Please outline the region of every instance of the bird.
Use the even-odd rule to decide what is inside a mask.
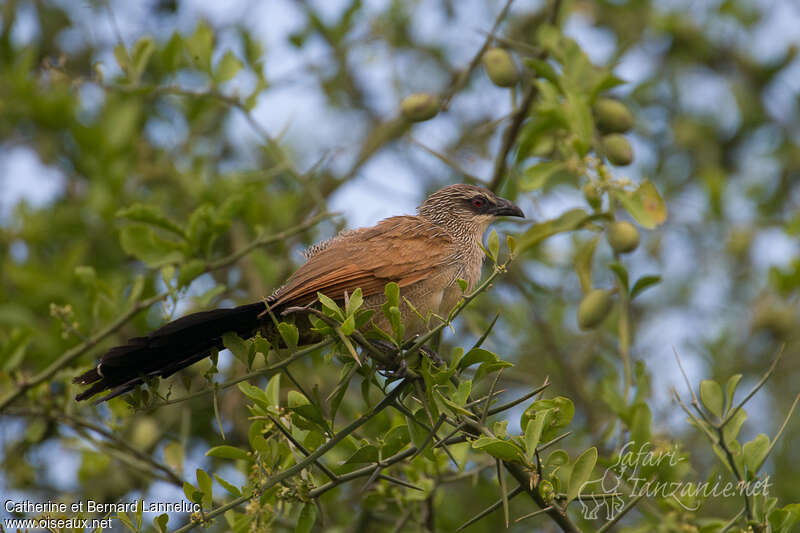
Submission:
[[[391,281],[399,286],[401,315],[408,339],[427,331],[427,318],[433,314],[445,317],[464,294],[458,280],[466,281],[468,291],[475,287],[480,279],[484,253],[482,246],[483,237],[490,223],[500,216],[525,217],[517,205],[485,188],[468,184],[453,184],[445,187],[428,196],[417,209],[417,214],[388,217],[371,227],[346,230],[307,249],[305,263],[267,298],[248,304],[193,313],[170,322],[145,336],[135,337],[103,354],[94,368],[74,378],[73,382],[88,387],[75,396],[78,402],[107,391],[98,403],[125,393],[152,377],[167,377],[223,348],[223,335],[230,332],[247,339],[271,328],[274,334],[274,318],[288,309],[316,304],[320,293],[340,303],[357,289],[361,288],[364,309],[378,309],[386,300],[384,288]],[[391,334],[392,329],[383,313],[373,313],[369,324]]]

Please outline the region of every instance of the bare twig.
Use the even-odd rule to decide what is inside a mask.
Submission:
[[[168,293],[162,293],[137,302],[125,313],[104,329],[91,336],[87,340],[67,351],[60,357],[46,368],[31,378],[18,384],[16,388],[0,401],[0,411],[3,410],[27,390],[47,380],[53,376],[60,370],[72,362],[119,329],[135,316],[138,312],[167,297]]]
[[[483,55],[491,44],[494,34],[507,14],[514,0],[507,0],[502,10],[495,19],[494,23],[481,47],[474,56],[465,70],[461,71],[455,81],[442,97],[442,110],[446,111],[449,107],[451,101],[455,94],[463,88],[472,73],[481,61]]]

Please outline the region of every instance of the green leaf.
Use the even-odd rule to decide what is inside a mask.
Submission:
[[[295,531],[295,533],[309,533],[311,532],[316,521],[317,511],[316,505],[312,501],[305,503],[300,513]]]
[[[614,195],[635,220],[642,226],[648,229],[652,229],[663,223],[666,219],[667,213],[665,204],[654,184],[648,180],[644,180],[635,191],[615,191]]]
[[[3,361],[2,366],[2,371],[8,373],[15,369],[23,360],[29,344],[32,338],[32,332],[16,328],[11,331],[7,341],[0,348],[0,361]]]
[[[252,460],[249,455],[245,451],[230,445],[221,445],[213,447],[206,452],[206,456],[215,457],[234,460],[243,459],[248,461]]]
[[[769,452],[770,440],[768,436],[762,433],[757,435],[753,440],[746,443],[742,447],[744,462],[747,468],[748,479],[751,476],[755,477],[761,467]]]
[[[332,299],[318,291],[317,295],[319,300],[326,315],[337,318],[339,321],[344,320],[345,315],[336,302]]]
[[[440,404],[440,408],[449,410],[454,415],[459,415],[469,417],[474,417],[474,414],[446,396],[441,390],[441,387],[435,385],[435,391],[436,397],[443,405]]]
[[[569,91],[566,96],[564,113],[570,129],[575,134],[575,139],[573,145],[579,156],[584,157],[588,152],[591,146],[594,133],[594,122],[591,111],[591,107],[587,97],[581,93]]]
[[[130,220],[135,222],[139,222],[164,229],[185,238],[185,233],[182,228],[172,221],[161,211],[160,207],[154,205],[137,203],[128,207],[118,210],[114,216]]]
[[[206,21],[201,20],[192,35],[184,39],[186,47],[195,65],[201,70],[210,73],[211,71],[211,56],[213,48],[214,35],[212,30]]]
[[[549,410],[538,412],[536,417],[532,419],[529,419],[524,432],[526,452],[529,458],[533,458],[536,448],[539,444],[546,419]]]
[[[541,438],[545,440],[549,440],[553,438],[558,431],[568,425],[574,416],[575,411],[573,402],[568,398],[559,396],[552,399],[544,399],[533,402],[522,414],[520,423],[521,427],[527,428],[529,421],[541,417],[546,417],[542,433]]]
[[[483,378],[485,376],[499,370],[503,368],[512,367],[513,365],[512,363],[505,361],[499,360],[495,362],[489,362],[483,363],[479,366],[474,375],[473,380],[476,382]]]
[[[710,380],[703,380],[700,384],[700,399],[701,401],[708,411],[718,417],[722,416],[724,404],[722,390],[720,386],[716,381]]]
[[[496,231],[493,229],[490,233],[488,239],[488,246],[489,256],[492,261],[496,263],[497,261],[499,250],[499,238]]]
[[[153,524],[156,530],[160,533],[167,533],[167,526],[169,515],[165,513],[158,515],[153,521]]]
[[[129,73],[130,59],[127,50],[124,45],[120,43],[114,46],[113,51],[116,60],[120,68],[127,74]]]
[[[212,503],[212,479],[204,470],[197,468],[196,474],[199,490],[203,493],[202,502],[205,507],[211,507]]]
[[[135,513],[134,515],[136,523],[136,527],[137,531],[141,531],[142,523],[142,518],[144,502],[141,498],[137,502]]]
[[[310,405],[310,402],[306,396],[299,392],[295,390],[289,390],[287,398],[287,405],[290,409],[306,405]]]
[[[733,401],[734,401],[735,392],[741,379],[742,379],[742,374],[736,374],[731,376],[728,380],[726,384],[725,413],[727,414],[728,410],[734,405]]]
[[[730,443],[737,438],[743,424],[747,418],[747,412],[743,409],[738,409],[733,417],[723,428],[723,437],[726,443]]]
[[[354,332],[356,328],[355,319],[354,315],[350,315],[341,325],[341,330],[343,334],[349,336]]]
[[[790,533],[796,523],[800,522],[800,503],[793,503],[795,504],[790,504],[780,509],[776,509],[770,512],[768,516],[769,522],[772,529],[773,533]]]
[[[600,237],[597,236],[579,245],[575,255],[575,268],[583,293],[586,294],[592,290],[592,261],[595,250]]]
[[[456,281],[462,293],[466,293],[469,287],[469,285],[467,281],[463,279],[459,278]]]
[[[195,503],[201,504],[203,497],[203,493],[200,491],[190,483],[184,480],[183,487],[184,493],[189,501]]]
[[[567,493],[567,504],[576,498],[580,493],[589,479],[597,461],[598,453],[596,447],[591,447],[581,454],[576,460],[570,474]]]
[[[510,253],[512,256],[515,254],[517,246],[516,239],[512,236],[507,234],[506,239],[507,243],[506,243]]]
[[[108,149],[113,151],[120,150],[129,150],[134,137],[139,131],[140,118],[142,114],[141,102],[132,98],[120,100],[118,98],[111,107],[102,116],[102,123],[104,130],[104,135],[102,141]]]
[[[243,64],[231,51],[227,51],[218,64],[215,75],[215,80],[219,83],[223,83],[228,81],[234,77],[239,72],[243,66]]]
[[[590,217],[585,210],[576,208],[567,211],[557,218],[541,223],[532,225],[528,230],[519,237],[519,241],[518,248],[520,252],[524,251],[538,244],[549,237],[556,234],[577,229]]]
[[[523,61],[539,76],[546,79],[554,85],[558,86],[559,82],[558,75],[552,66],[544,60],[532,58],[528,58]]]
[[[419,423],[427,424],[428,420],[425,409],[421,407],[414,414],[413,420],[408,416],[406,416],[407,425],[412,443],[416,446],[418,450],[422,450],[422,455],[428,459],[433,460],[435,459],[432,448],[432,439],[423,448],[429,432],[424,429]]]
[[[360,309],[363,304],[363,299],[362,292],[361,288],[357,288],[349,297],[347,301],[346,310],[346,315],[353,315]]]
[[[297,347],[299,339],[299,333],[298,329],[294,324],[290,324],[285,322],[278,323],[278,330],[281,337],[290,349],[294,349]]]
[[[246,382],[239,382],[238,387],[243,394],[258,404],[265,408],[269,407],[270,405],[266,395],[263,390]]]
[[[180,289],[186,287],[195,279],[206,271],[206,265],[205,261],[198,259],[193,259],[181,265],[178,276],[178,288]]]
[[[630,298],[632,299],[641,292],[648,288],[657,284],[661,282],[661,276],[655,275],[646,275],[641,277],[635,282],[633,287],[630,293]]]
[[[171,441],[164,448],[164,460],[167,465],[179,472],[182,470],[183,458],[183,448],[180,443],[176,441]]]
[[[279,407],[280,381],[281,373],[276,373],[269,381],[265,389],[265,396],[267,401],[270,406]]]
[[[117,513],[117,519],[128,529],[134,533],[138,533],[138,531],[126,513],[121,511]]]
[[[222,338],[224,347],[230,350],[237,359],[247,364],[249,352],[254,349],[253,343],[242,339],[235,333],[230,332],[223,334]]]
[[[151,36],[144,36],[138,40],[133,46],[131,53],[131,67],[128,73],[130,80],[134,83],[138,83],[142,73],[143,73],[152,54],[155,50],[155,45]]]
[[[324,428],[326,424],[325,418],[322,415],[318,408],[310,402],[308,398],[298,391],[290,390],[288,394],[288,407],[295,413],[308,420],[319,424]]]
[[[161,60],[166,71],[171,73],[176,71],[182,63],[184,48],[184,43],[180,34],[176,30],[173,34],[161,52]]]
[[[524,191],[539,190],[546,190],[550,186],[562,183],[572,183],[576,181],[577,175],[568,170],[567,164],[563,161],[544,161],[529,167],[525,170],[519,182],[520,189]]]
[[[473,348],[458,360],[458,369],[461,370],[478,363],[490,363],[497,362],[499,359],[497,355],[492,352],[482,348]]]
[[[651,435],[652,415],[648,406],[643,403],[639,403],[632,406],[630,421],[630,439],[636,442],[638,447],[640,447],[649,441]]]
[[[609,265],[609,269],[613,271],[616,275],[619,280],[621,286],[623,290],[628,291],[629,281],[629,276],[626,268],[621,263],[615,262],[610,264]]]
[[[514,461],[523,464],[527,464],[527,461],[522,450],[510,441],[505,441],[497,438],[486,436],[482,436],[472,442],[472,448],[483,451],[496,458],[507,461]]]
[[[402,316],[400,311],[398,307],[393,306],[388,309],[389,319],[392,329],[394,335],[394,339],[399,343],[403,342],[404,336],[404,325],[402,321]]]
[[[392,427],[385,435],[383,438],[383,444],[381,448],[381,454],[383,458],[387,458],[395,454],[404,448],[410,441],[410,436],[407,424],[403,424],[401,425]]]
[[[379,458],[377,446],[367,444],[357,449],[343,464],[372,463],[377,462]]]
[[[214,474],[214,479],[227,491],[234,496],[239,497],[242,495],[241,490],[237,487],[229,482],[223,479],[216,474]]]
[[[387,304],[390,306],[399,307],[399,288],[398,284],[394,282],[391,282],[386,284],[384,293],[387,300]]]
[[[180,245],[167,241],[156,236],[151,228],[138,224],[123,227],[120,233],[120,245],[125,252],[143,261],[151,268],[158,268],[169,263],[180,263],[183,259],[183,254],[179,251]]]

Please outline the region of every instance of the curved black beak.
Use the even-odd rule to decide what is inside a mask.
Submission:
[[[503,198],[497,198],[497,204],[489,209],[489,213],[495,216],[511,216],[523,218],[525,217],[524,213],[519,207],[508,200]]]

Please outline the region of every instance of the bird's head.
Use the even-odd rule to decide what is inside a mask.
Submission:
[[[458,184],[445,187],[429,196],[418,208],[419,215],[448,228],[463,228],[477,232],[481,235],[491,221],[500,216],[524,217],[522,210],[510,201],[497,195],[485,188],[466,184]]]

